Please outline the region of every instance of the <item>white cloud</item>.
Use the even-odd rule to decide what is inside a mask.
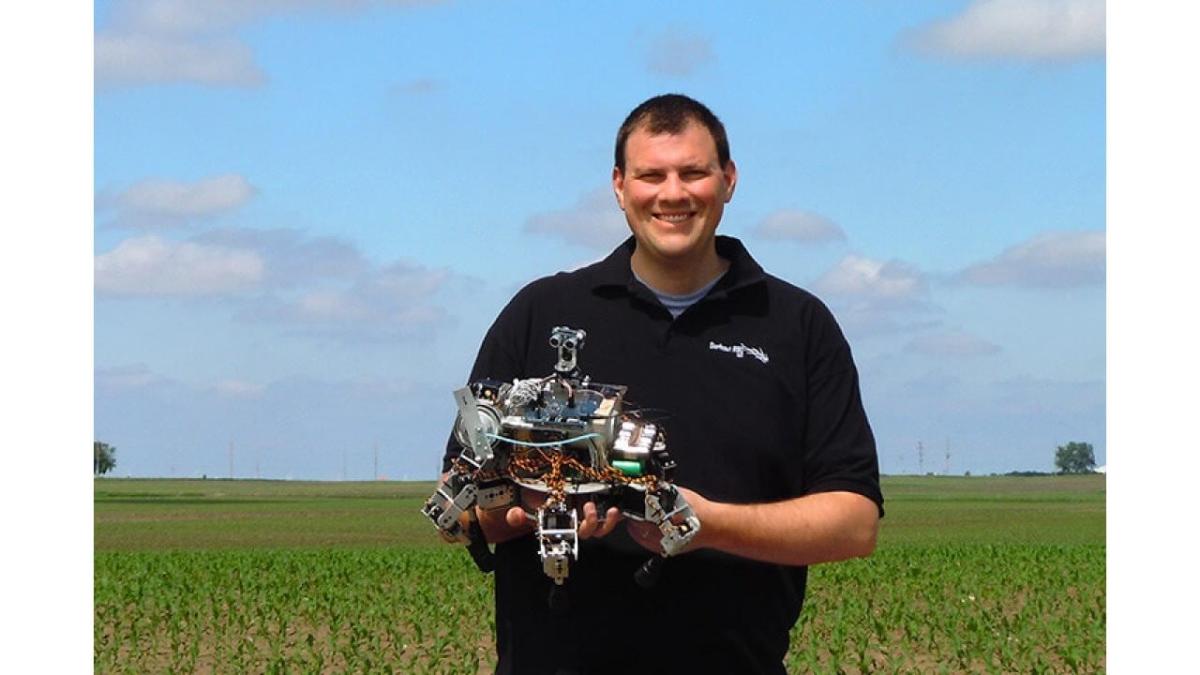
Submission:
[[[910,264],[898,260],[882,261],[852,254],[846,256],[811,284],[812,290],[829,303],[842,327],[853,340],[878,335],[927,329],[940,325],[936,319],[930,319],[928,314],[938,309],[927,301],[928,283],[924,274]]]
[[[213,216],[236,209],[251,200],[257,191],[244,177],[236,174],[226,174],[189,182],[160,179],[148,179],[135,184],[116,196],[115,201],[120,212],[118,223],[128,225],[173,224],[187,219]]]
[[[229,398],[242,399],[249,399],[260,398],[266,389],[264,385],[249,382],[235,379],[228,379],[217,382],[213,387],[216,392],[222,396]]]
[[[821,243],[846,239],[844,231],[835,223],[821,215],[810,212],[784,209],[768,214],[752,231],[752,235],[769,240],[787,240],[808,243]]]
[[[943,332],[918,336],[912,339],[904,348],[907,352],[935,357],[973,357],[993,355],[1001,351],[1000,347],[980,337],[963,332]]]
[[[371,314],[369,307],[363,301],[345,290],[318,290],[302,294],[292,304],[281,307],[277,317],[302,322],[339,322],[362,321],[370,318]]]
[[[206,85],[251,87],[263,84],[267,78],[255,62],[251,48],[232,33],[242,25],[277,14],[309,10],[358,10],[374,5],[405,5],[432,4],[433,0],[116,0],[105,27],[95,35],[95,80],[98,88],[180,82]]]
[[[432,299],[452,282],[470,282],[444,269],[431,269],[404,259],[384,265],[373,265],[353,245],[333,237],[311,237],[292,229],[257,230],[237,228],[207,231],[180,243],[153,235],[131,238],[95,258],[95,287],[98,294],[146,297],[183,297],[224,296],[233,303],[234,316],[244,320],[277,324],[298,334],[355,341],[396,339],[425,336],[451,320],[448,312]]]
[[[364,296],[378,298],[384,301],[393,299],[406,301],[412,299],[423,298],[434,292],[446,282],[450,273],[445,270],[431,270],[415,263],[404,261],[396,261],[357,285]]]
[[[95,368],[94,377],[95,384],[98,389],[136,389],[148,386],[163,381],[162,377],[154,373],[144,363],[106,368]]]
[[[581,196],[575,205],[569,209],[538,214],[529,218],[523,229],[527,232],[560,237],[570,243],[594,249],[611,250],[631,234],[624,216],[620,210],[610,187],[596,189]]]
[[[649,70],[653,73],[675,77],[687,77],[703,66],[715,59],[710,39],[675,30],[665,32],[651,38],[645,48],[646,64]]]
[[[976,0],[958,15],[926,26],[908,35],[906,40],[910,47],[921,52],[958,58],[1007,58],[1036,61],[1058,61],[1100,56],[1105,52],[1105,0]]]
[[[240,314],[244,319],[276,323],[290,328],[301,334],[345,340],[386,340],[407,338],[430,333],[450,319],[443,308],[430,304],[430,298],[444,287],[451,275],[447,270],[431,269],[406,261],[398,261],[383,268],[363,274],[350,287],[334,288],[313,288],[295,294],[266,297],[243,309]]]
[[[353,11],[379,5],[411,5],[436,4],[437,0],[118,0],[113,9],[111,23],[116,28],[135,29],[167,34],[199,33],[225,30],[274,14],[323,9]]]
[[[186,38],[141,34],[97,34],[94,45],[94,76],[98,88],[168,83],[186,83],[243,87],[254,87],[264,83],[267,77],[255,63],[250,48],[243,43],[229,38]]]
[[[354,245],[339,238],[330,236],[310,237],[300,230],[282,228],[266,230],[245,228],[223,228],[200,233],[192,240],[200,243],[254,251],[264,260],[266,267],[263,285],[278,288],[287,288],[308,285],[323,279],[353,279],[369,272],[371,265]]]
[[[1102,285],[1105,279],[1106,261],[1105,231],[1079,231],[1075,232],[1052,232],[1039,234],[1027,241],[1007,249],[995,258],[970,266],[954,277],[959,282],[977,285],[1007,285],[1037,288],[1055,288]]]
[[[858,301],[849,303],[838,303],[832,307],[838,322],[852,344],[863,339],[879,336],[887,336],[894,341],[897,334],[936,329],[942,326],[942,321],[921,316],[903,315],[894,308],[880,307],[875,303]],[[924,304],[912,306],[912,309],[924,312],[933,308]]]
[[[231,28],[274,11],[291,8],[321,4],[313,1],[246,0],[123,0],[118,0],[112,11],[112,26],[127,30],[137,30],[162,34],[189,34],[211,32]]]
[[[852,254],[846,256],[814,283],[814,288],[820,293],[846,298],[901,304],[914,300],[926,291],[927,283],[923,275],[913,266],[898,260],[882,261]]]
[[[94,264],[95,290],[102,294],[142,296],[182,295],[187,296],[227,294],[254,288],[264,276],[264,264],[262,258],[252,251],[188,242],[170,242],[155,235],[127,239],[110,252],[96,256]]]

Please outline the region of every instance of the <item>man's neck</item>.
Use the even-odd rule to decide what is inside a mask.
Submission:
[[[631,257],[631,268],[638,277],[655,290],[674,295],[684,295],[698,290],[728,270],[730,263],[716,254],[715,247],[699,260],[669,260],[653,259],[637,248]]]

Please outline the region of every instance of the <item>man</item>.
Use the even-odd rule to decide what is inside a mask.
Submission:
[[[621,520],[615,508],[601,516],[590,502],[582,508],[580,556],[571,566],[569,609],[552,613],[546,601],[551,582],[541,571],[530,524],[519,509],[477,513],[488,541],[496,543],[496,634],[500,673],[613,672],[783,672],[782,660],[804,597],[808,565],[871,554],[882,509],[874,440],[861,404],[856,372],[848,346],[830,312],[812,295],[763,272],[737,240],[715,234],[738,180],[723,125],[703,104],[681,95],[653,97],[633,110],[618,132],[611,184],[633,236],[599,264],[535,281],[518,292],[487,333],[470,378],[521,379],[551,373],[554,356],[544,343],[553,325],[566,325],[587,330],[587,344],[580,354],[581,370],[596,382],[629,385],[627,399],[638,407],[665,410],[668,447],[678,466],[674,480],[701,521],[701,529],[685,553],[666,560],[657,586],[646,590],[634,585],[633,572],[657,546],[657,529]],[[452,442],[445,463],[459,451]]]

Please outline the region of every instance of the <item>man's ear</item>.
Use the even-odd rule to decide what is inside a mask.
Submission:
[[[727,193],[725,197],[725,203],[730,202],[733,196],[737,181],[737,169],[734,162],[731,158],[722,170],[727,186]]]
[[[619,167],[614,166],[612,177],[612,185],[615,196],[620,209],[624,212],[625,208],[623,191],[624,183],[624,178],[623,173]]]

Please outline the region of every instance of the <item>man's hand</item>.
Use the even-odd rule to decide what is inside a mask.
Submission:
[[[536,530],[536,522],[526,515],[527,511],[535,513],[546,500],[546,494],[521,487],[521,496],[522,506],[514,506],[507,509],[485,510],[475,507],[477,517],[488,543],[501,543],[530,533]],[[601,521],[596,505],[589,501],[581,507],[578,535],[581,540],[593,537],[603,537],[610,533],[621,519],[619,510],[615,506],[609,509]]]
[[[532,532],[535,528],[535,523],[527,518],[521,507],[516,506],[506,509],[485,510],[476,506],[474,508],[481,528],[487,541],[494,544],[504,542]]]
[[[594,502],[587,501],[581,509],[583,517],[578,529],[579,539],[586,539],[592,537],[604,537],[613,531],[621,518],[620,510],[616,507],[609,507],[602,521],[599,516],[598,510]]]
[[[662,554],[661,540],[662,533],[658,526],[647,521],[636,521],[630,520],[627,526],[628,533],[637,543],[650,552],[657,554]],[[704,533],[705,514],[711,502],[692,490],[676,485],[676,489],[685,500],[701,523],[700,533],[680,551],[676,555],[701,547],[701,537]],[[677,518],[682,523],[682,515]]]

